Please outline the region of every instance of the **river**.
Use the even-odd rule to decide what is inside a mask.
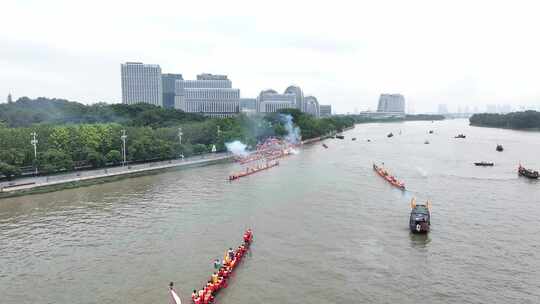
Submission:
[[[168,303],[167,285],[172,280],[187,304],[191,290],[200,286],[211,274],[213,258],[222,257],[225,248],[240,245],[243,230],[251,226],[255,239],[249,255],[237,269],[227,288],[216,297],[219,303],[540,303],[540,182],[519,178],[515,171],[519,161],[528,167],[540,169],[540,133],[473,127],[464,120],[449,121],[363,124],[345,133],[345,140],[331,139],[324,141],[330,147],[326,150],[319,143],[303,147],[299,153],[282,160],[279,167],[230,183],[224,178],[239,168],[235,163],[174,171],[70,190],[0,200],[0,303]],[[427,235],[413,235],[408,231],[409,203],[413,195],[420,201],[433,200],[432,231]],[[387,168],[405,182],[409,190],[403,194],[373,173],[372,162],[384,162]],[[476,167],[471,163],[483,160],[496,162],[494,167]],[[504,144],[504,152],[495,152],[496,143]],[[457,133],[466,133],[467,139],[453,139]],[[388,132],[394,132],[394,138],[385,137]]]

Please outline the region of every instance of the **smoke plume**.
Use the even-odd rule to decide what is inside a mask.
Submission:
[[[250,153],[245,149],[247,149],[247,145],[246,145],[241,142],[237,140],[229,143],[225,143],[225,145],[228,151],[232,153],[236,156],[240,156],[244,157],[248,155]]]
[[[285,138],[288,142],[292,144],[296,144],[300,143],[301,139],[301,135],[300,128],[294,125],[293,121],[293,117],[290,115],[285,115],[283,114],[279,116],[282,118],[286,131],[287,129],[287,134]]]

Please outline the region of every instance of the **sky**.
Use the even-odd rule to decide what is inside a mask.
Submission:
[[[280,1],[189,1],[181,0],[123,1],[1,0],[0,8],[0,101],[11,92],[16,99],[21,96],[62,98],[85,103],[105,102],[116,103],[121,101],[120,64],[129,61],[159,64],[163,73],[182,73],[185,79],[194,79],[200,72],[227,74],[243,97],[256,97],[261,90],[272,88],[280,92],[292,84],[300,86],[306,95],[315,95],[321,104],[331,104],[337,113],[375,109],[380,93],[400,93],[404,95],[409,109],[415,112],[435,112],[438,104],[447,104],[450,110],[465,106],[483,108],[485,104],[540,105],[540,1],[455,0],[359,1]]]

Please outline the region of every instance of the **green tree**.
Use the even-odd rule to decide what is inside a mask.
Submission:
[[[6,150],[0,151],[0,161],[1,161],[8,164],[20,167],[24,164],[25,156],[24,152],[17,149],[12,148]]]
[[[121,162],[122,161],[122,157],[121,153],[117,150],[111,150],[107,153],[106,158],[106,159],[108,163],[117,164]]]
[[[21,173],[20,169],[18,167],[2,162],[0,162],[0,174],[4,175],[9,181],[10,179],[11,181],[12,177],[19,176]]]
[[[73,162],[69,154],[55,149],[50,149],[45,152],[41,153],[38,157],[38,167],[41,172],[46,173],[53,173],[58,171],[69,170],[73,170]]]
[[[208,152],[208,147],[203,144],[197,144],[193,145],[193,153],[196,154],[200,154]]]
[[[85,150],[86,156],[86,160],[93,168],[97,168],[105,166],[106,162],[106,160],[104,156],[100,153],[90,148],[86,148]]]

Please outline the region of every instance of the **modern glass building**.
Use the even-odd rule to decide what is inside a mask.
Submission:
[[[161,69],[159,65],[149,64],[145,64],[138,62],[128,62],[121,65],[122,102],[125,104],[129,104],[146,103],[158,106],[163,106],[163,94],[161,73]]]
[[[162,74],[163,101],[163,107],[168,108],[174,108],[175,104],[175,84],[176,80],[183,80],[183,78],[181,74]]]
[[[257,112],[257,99],[255,98],[240,98],[240,112],[249,114]]]

